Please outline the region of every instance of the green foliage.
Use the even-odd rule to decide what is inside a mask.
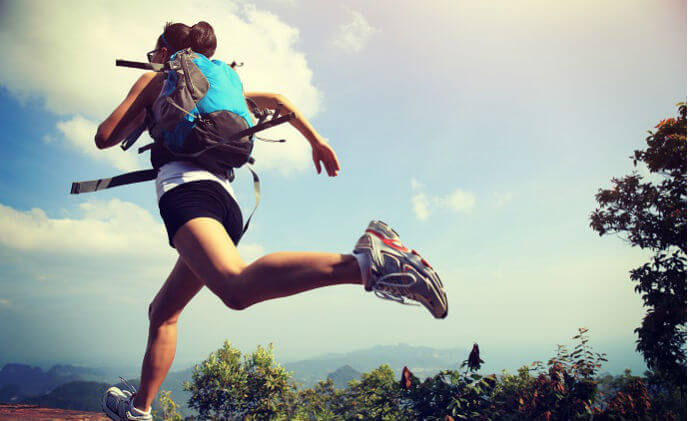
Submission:
[[[603,361],[606,361],[605,354],[594,352],[589,344],[588,329],[580,328],[578,334],[571,338],[578,342],[572,350],[563,345],[558,345],[556,355],[548,361],[546,367],[539,361],[533,362],[531,372],[536,376],[524,382],[524,387],[516,390],[516,395],[508,402],[513,405],[513,398],[517,398],[518,405],[516,409],[512,406],[504,408],[506,414],[517,414],[526,418],[554,420],[583,419],[590,418],[594,412],[594,405],[598,398],[597,384],[596,377]],[[524,373],[520,373],[520,377],[524,377]]]
[[[196,409],[202,418],[256,420],[287,419],[291,416],[296,395],[296,387],[290,382],[291,374],[274,361],[272,343],[267,350],[259,346],[255,352],[242,358],[242,353],[231,346],[230,341],[225,341],[222,347],[199,365],[195,366],[191,381],[184,384],[184,390],[191,392],[189,407]]]
[[[410,374],[410,385],[406,389],[405,397],[409,400],[416,419],[429,420],[445,420],[447,415],[451,415],[454,419],[479,420],[492,420],[493,405],[490,398],[497,383],[496,375],[483,377],[475,372],[482,361],[477,354],[472,351],[467,361],[463,363],[461,367],[465,367],[465,371],[451,370],[444,370],[431,378],[427,378],[421,383],[418,378]],[[474,351],[478,348],[474,346]]]
[[[635,290],[641,294],[644,304],[648,309],[640,327],[635,330],[638,335],[637,350],[643,354],[649,368],[661,372],[661,377],[671,382],[674,387],[682,388],[685,397],[686,345],[686,105],[682,103],[678,104],[678,117],[662,120],[646,139],[647,148],[635,151],[632,157],[634,165],[644,164],[653,176],[661,181],[646,181],[636,172],[621,179],[613,178],[614,187],[610,189],[600,189],[595,197],[600,207],[591,214],[591,227],[601,235],[613,233],[624,235],[630,244],[654,252],[651,261],[631,271],[631,280],[636,283]]]
[[[528,390],[532,390],[534,387],[535,378],[531,376],[529,367],[524,366],[518,369],[517,374],[513,375],[503,371],[499,381],[495,387],[492,396],[492,400],[496,408],[501,408],[501,413],[504,420],[515,420],[520,418],[519,407],[525,403],[522,399],[523,391]]]
[[[160,391],[158,395],[158,399],[160,404],[159,410],[153,410],[152,413],[153,419],[156,421],[182,421],[182,416],[177,412],[179,405],[172,400],[170,396],[171,392],[169,391]]]
[[[519,369],[516,374],[482,375],[477,372],[482,364],[477,344],[458,370],[446,369],[422,382],[405,366],[400,381],[395,380],[393,370],[387,365],[383,365],[350,381],[345,389],[335,389],[332,379],[322,380],[311,388],[299,390],[290,381],[290,374],[274,362],[272,345],[266,350],[260,347],[252,355],[244,355],[227,343],[194,370],[192,383],[185,384],[185,388],[193,393],[188,405],[199,410],[201,420],[287,420],[302,421],[397,420],[401,421],[512,420],[540,420],[553,421],[576,420],[608,421],[615,420],[672,420],[685,419],[685,403],[675,389],[667,388],[666,380],[651,372],[646,378],[634,376],[628,371],[621,376],[599,378],[598,374],[606,355],[594,351],[589,343],[588,330],[583,328],[573,338],[574,346],[558,345],[556,354],[545,363],[538,361]],[[164,391],[160,399],[162,414],[155,419],[182,419],[175,414],[177,406]]]
[[[341,415],[344,411],[345,413],[342,393],[336,390],[332,379],[328,378],[327,380],[318,382],[311,390],[311,388],[299,391],[298,400],[297,419],[302,420],[316,420],[331,421],[343,419]]]
[[[394,377],[394,373],[388,365],[384,364],[369,373],[365,373],[361,376],[361,380],[353,380],[349,382],[349,387],[342,392],[343,409],[342,414],[345,420],[375,420],[379,421],[408,420],[413,420],[412,413],[402,402],[402,390]]]
[[[650,371],[645,373],[645,377],[643,380],[647,388],[650,395],[651,407],[651,412],[656,419],[669,420],[684,420],[688,419],[687,408],[685,384],[677,386],[671,381],[665,378],[661,372],[655,371]]]

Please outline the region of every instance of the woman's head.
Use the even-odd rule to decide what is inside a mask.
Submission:
[[[166,61],[173,53],[182,49],[189,48],[209,58],[215,53],[217,42],[212,26],[206,22],[202,21],[190,27],[182,23],[174,23],[168,22],[165,26],[163,32],[158,38],[155,49],[149,57],[150,61],[162,62]]]

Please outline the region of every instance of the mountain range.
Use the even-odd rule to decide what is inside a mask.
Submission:
[[[373,370],[383,364],[388,364],[398,377],[405,365],[421,379],[430,376],[443,369],[458,368],[459,363],[468,354],[467,350],[458,348],[441,350],[422,346],[400,345],[377,346],[345,353],[332,353],[293,362],[281,363],[282,366],[293,373],[293,378],[301,388],[311,387],[320,380],[331,378],[336,388],[345,388],[350,380],[359,378],[361,373]],[[4,364],[0,372],[0,402],[19,403],[31,403],[46,407],[98,411],[100,407],[100,397],[107,388],[114,384],[123,387],[114,380],[116,371],[112,368],[94,368],[69,365],[54,365],[45,373],[41,368],[19,363]],[[169,373],[160,389],[171,391],[171,398],[180,405],[179,412],[185,416],[194,413],[187,405],[189,394],[183,390],[183,382],[192,380],[193,366],[186,369]],[[140,379],[128,379],[128,382],[138,387]],[[154,409],[158,406],[154,402]]]

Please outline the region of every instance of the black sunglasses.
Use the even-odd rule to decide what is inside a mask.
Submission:
[[[162,48],[155,49],[146,53],[148,61],[152,63],[152,61],[154,57],[157,52],[166,47],[160,47]]]

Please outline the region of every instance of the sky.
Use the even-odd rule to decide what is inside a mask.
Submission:
[[[140,71],[114,67],[114,59],[144,60],[167,21],[194,23],[204,19],[214,26],[219,43],[215,58],[245,63],[238,69],[246,91],[280,92],[298,107],[336,152],[342,169],[336,179],[316,174],[307,142],[291,127],[277,127],[264,134],[288,139],[284,144],[257,144],[254,155],[262,183],[262,202],[238,250],[247,262],[269,252],[292,250],[349,253],[371,219],[380,219],[394,227],[405,244],[419,251],[441,275],[449,301],[449,317],[437,321],[424,309],[384,301],[354,285],[332,286],[254,305],[242,311],[229,310],[205,287],[181,313],[174,371],[203,360],[227,339],[245,353],[273,342],[277,359],[283,362],[380,345],[405,344],[468,349],[476,341],[491,366],[511,369],[553,356],[557,344],[570,345],[579,327],[590,328],[591,345],[609,359],[602,371],[645,370],[641,356],[635,352],[635,333],[645,312],[628,273],[648,260],[648,255],[616,236],[599,237],[588,225],[596,191],[634,169],[629,157],[661,119],[677,115],[675,104],[686,99],[686,2],[681,0],[553,1],[546,0],[325,2],[314,0],[204,1],[170,0],[163,2],[0,1],[0,65],[0,112],[2,116],[0,193],[0,363],[19,362],[47,366],[57,363],[139,366],[147,345],[147,309],[178,256],[168,245],[152,182],[76,196],[68,193],[72,181],[93,179],[149,167],[148,156],[113,148],[99,151],[92,140],[98,125],[124,97]],[[249,171],[239,170],[233,186],[246,216],[254,201]]]

